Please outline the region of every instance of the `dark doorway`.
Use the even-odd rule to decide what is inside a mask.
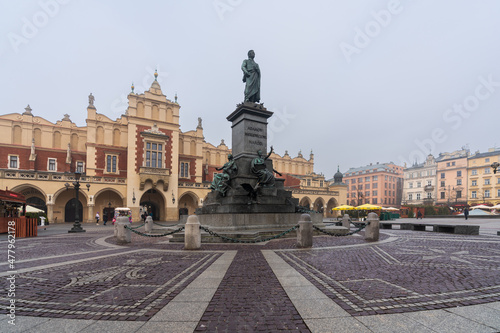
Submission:
[[[69,200],[65,206],[65,222],[75,222],[75,208],[76,198],[72,198],[74,199]],[[81,223],[83,220],[83,207],[82,203],[78,200],[78,209],[80,220]]]
[[[103,214],[102,219],[107,222],[112,221],[114,216],[114,207],[108,207],[103,209]]]
[[[157,204],[151,201],[143,201],[139,204],[144,207],[147,212],[148,216],[151,214],[154,221],[159,221],[160,217],[159,216],[159,212]]]

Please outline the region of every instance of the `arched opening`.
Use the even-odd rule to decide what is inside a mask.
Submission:
[[[99,193],[94,196],[94,201],[95,205],[94,212],[99,212],[103,221],[110,221],[113,219],[114,213],[115,208],[120,207],[124,207],[123,200],[119,193],[113,190],[106,189],[99,192]]]
[[[315,201],[313,210],[322,213],[324,213],[325,208],[325,204],[323,199],[321,198],[317,198]]]
[[[310,210],[311,208],[311,200],[307,197],[305,197],[301,199],[299,203],[299,206],[303,207]]]
[[[73,199],[68,200],[65,206],[65,214],[64,218],[65,222],[75,222],[75,213],[76,209],[78,209],[80,222],[84,221],[83,220],[83,206],[81,202],[79,200],[77,204],[76,203],[76,198],[71,198]]]
[[[156,189],[148,189],[142,196],[140,200],[140,206],[142,207],[142,211],[146,213],[147,215],[152,216],[153,220],[159,221],[165,219],[163,215],[162,208],[164,206],[164,202],[163,198]]]
[[[173,120],[173,110],[170,108],[167,109],[167,114],[166,118],[167,122],[172,122]]]
[[[179,138],[179,154],[184,154],[184,140],[181,138]]]
[[[335,217],[339,215],[341,213],[338,211],[332,211],[332,209],[338,206],[338,203],[336,199],[332,198],[328,201],[326,212],[326,216],[329,217]]]
[[[31,198],[26,199],[26,203],[31,206],[42,210],[46,213],[47,213],[47,209],[46,202],[42,199],[38,197],[29,197]]]
[[[198,200],[196,196],[194,194],[190,193],[185,193],[180,197],[178,206],[179,208],[179,215],[193,215],[198,207]]]

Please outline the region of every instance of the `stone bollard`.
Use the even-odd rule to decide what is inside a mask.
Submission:
[[[145,232],[147,233],[151,233],[153,228],[153,220],[151,216],[147,216],[145,223]]]
[[[129,225],[129,218],[125,216],[121,216],[116,219],[115,226],[115,232],[117,239],[117,243],[120,244],[130,243],[131,241],[131,231],[129,230],[124,227]]]
[[[299,221],[299,227],[297,231],[297,248],[308,248],[312,247],[313,243],[313,225],[312,220],[309,214],[302,214]]]
[[[190,215],[187,219],[185,226],[185,230],[184,249],[187,250],[199,250],[201,247],[201,236],[200,223],[198,217],[195,215]]]
[[[344,214],[344,215],[342,219],[342,226],[347,228],[350,229],[350,223],[351,225],[350,216],[348,214]]]
[[[365,229],[365,240],[368,241],[378,241],[379,239],[379,220],[380,222],[378,215],[375,213],[369,213],[366,221],[367,221],[368,225]]]

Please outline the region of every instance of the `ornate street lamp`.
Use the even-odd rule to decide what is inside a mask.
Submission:
[[[75,221],[73,227],[67,232],[69,233],[73,233],[83,232],[87,231],[85,230],[81,227],[80,220],[78,205],[79,203],[79,194],[80,184],[79,179],[80,181],[81,174],[80,172],[76,172],[74,173],[75,177],[75,181],[72,183],[75,190],[75,200],[76,198],[75,207]],[[70,184],[66,183],[65,185],[67,190],[70,188]],[[87,184],[87,189],[89,192],[90,186],[90,184]]]

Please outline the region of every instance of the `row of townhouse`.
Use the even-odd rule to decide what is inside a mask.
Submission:
[[[446,205],[458,209],[479,204],[490,204],[494,205],[500,203],[500,173],[496,173],[491,164],[500,161],[500,149],[492,148],[484,153],[476,152],[472,154],[467,148],[448,153],[442,153],[436,158],[432,155],[428,155],[425,162],[413,165],[403,170],[404,183],[403,188],[403,199],[402,204],[413,205]]]

